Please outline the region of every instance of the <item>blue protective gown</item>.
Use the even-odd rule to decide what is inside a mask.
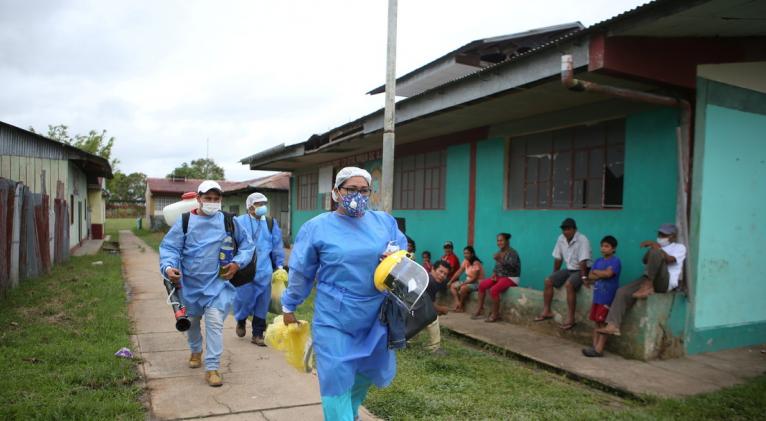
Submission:
[[[226,313],[230,311],[234,300],[236,287],[219,276],[219,253],[222,242],[226,235],[223,212],[218,212],[212,216],[202,216],[191,213],[186,238],[184,236],[181,217],[177,220],[162,240],[160,247],[160,269],[163,276],[167,267],[179,268],[182,274],[181,283],[181,296],[190,316],[202,316],[206,307],[211,306]],[[235,221],[235,236],[238,246],[238,251],[233,260],[242,268],[252,260],[254,248],[248,229],[239,221]]]
[[[255,218],[246,214],[236,218],[242,225],[246,227],[255,245],[257,257],[256,271],[253,282],[237,288],[236,298],[234,304],[234,314],[236,320],[246,320],[250,314],[261,319],[265,319],[268,311],[271,294],[272,260],[275,266],[284,266],[284,249],[281,230],[278,224],[277,220],[273,220],[273,229],[270,233],[265,217]]]
[[[373,279],[374,272],[389,241],[395,241],[401,249],[406,249],[406,237],[398,230],[395,219],[385,212],[369,211],[359,218],[351,217],[334,212],[327,212],[311,219],[302,226],[298,234],[290,256],[288,286],[283,294],[281,302],[285,310],[292,311],[309,296],[316,277],[317,285],[312,331],[322,398],[349,394],[358,375],[382,388],[393,380],[396,370],[395,353],[387,348],[387,329],[378,319],[379,310],[385,295],[375,289]]]

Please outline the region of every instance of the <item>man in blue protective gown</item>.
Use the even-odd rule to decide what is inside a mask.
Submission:
[[[293,312],[309,295],[316,279],[317,286],[312,331],[324,416],[326,420],[354,421],[371,383],[381,387],[389,385],[396,373],[396,359],[394,351],[389,349],[387,328],[378,318],[384,295],[375,288],[373,280],[374,272],[390,241],[403,250],[407,245],[405,236],[399,231],[395,219],[387,213],[367,210],[371,186],[371,176],[367,171],[354,167],[347,167],[338,172],[332,194],[334,199],[339,205],[337,211],[324,213],[306,222],[299,231],[290,256],[288,286],[281,298],[285,324],[297,322]]]
[[[220,185],[214,181],[206,180],[199,185],[197,193],[198,208],[191,212],[185,234],[182,218],[178,219],[165,236],[160,246],[160,272],[179,288],[191,322],[187,337],[191,352],[189,368],[201,367],[202,347],[203,343],[200,326],[201,318],[205,317],[205,358],[206,380],[211,387],[222,386],[222,377],[218,371],[223,347],[222,333],[224,321],[231,309],[236,294],[235,288],[229,281],[240,268],[246,266],[252,259],[254,248],[247,228],[238,221],[234,221],[234,238],[238,246],[238,251],[232,262],[220,267],[219,256],[224,239],[228,236],[224,222],[224,215],[221,211],[221,198],[223,191]]]
[[[268,216],[267,197],[261,193],[256,192],[248,196],[246,203],[247,214],[235,218],[248,229],[255,246],[257,257],[256,270],[254,281],[238,288],[234,305],[234,316],[237,321],[236,334],[240,337],[244,337],[246,333],[246,319],[252,315],[252,343],[259,346],[266,346],[263,336],[266,326],[266,318],[271,297],[271,279],[274,268],[282,269],[284,261],[284,250],[282,238],[282,233],[277,221]]]

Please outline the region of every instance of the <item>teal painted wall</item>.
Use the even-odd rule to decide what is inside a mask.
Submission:
[[[766,309],[762,306],[766,291],[758,265],[761,258],[766,230],[764,223],[766,200],[762,194],[766,189],[766,148],[763,137],[766,130],[766,94],[698,77],[690,233],[691,240],[689,268],[695,281],[692,290],[694,297],[689,307],[685,345],[688,354],[714,351],[766,342]]]
[[[291,229],[291,242],[294,242],[297,234],[301,227],[305,222],[318,215],[325,212],[322,207],[323,194],[317,194],[317,201],[313,210],[299,210],[297,204],[298,204],[297,195],[297,188],[296,184],[297,176],[295,172],[290,180],[290,207]]]
[[[506,210],[504,206],[504,175],[507,158],[504,139],[490,139],[479,143],[477,161],[476,250],[491,269],[491,256],[496,250],[495,237],[498,232],[509,232],[513,235],[512,245],[519,252],[522,262],[521,285],[541,290],[545,277],[551,272],[553,264],[551,253],[557,237],[560,233],[560,222],[568,216],[576,219],[580,232],[588,236],[593,247],[594,256],[599,256],[598,241],[607,234],[614,235],[619,240],[618,253],[623,262],[622,285],[639,276],[642,269],[641,258],[645,250],[639,248],[639,241],[656,238],[656,228],[662,223],[674,221],[677,173],[676,128],[678,124],[678,111],[671,109],[656,109],[629,116],[626,120],[625,169],[623,210]]]
[[[452,240],[458,248],[466,243],[467,234],[469,154],[470,146],[465,144],[448,148],[447,155],[447,173],[445,199],[445,210],[396,210],[392,213],[397,217],[405,218],[407,234],[416,241],[418,254],[417,260],[420,261],[420,253],[425,250],[431,251],[434,260],[441,256],[443,241]],[[296,175],[291,178],[291,213],[293,232],[293,241],[301,225],[318,214],[322,213],[322,194],[319,195],[315,210],[297,210],[297,189],[295,185]],[[360,166],[366,169],[371,170],[380,164],[380,160],[366,162]]]
[[[766,115],[746,112],[707,104],[705,120],[705,151],[701,169],[704,175],[700,186],[699,241],[696,268],[696,284],[695,329],[766,321],[766,285],[763,281],[762,259],[766,234],[766,124]],[[762,95],[765,103],[766,95]]]

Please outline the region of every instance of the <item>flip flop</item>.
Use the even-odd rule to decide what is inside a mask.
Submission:
[[[572,329],[576,326],[577,323],[575,322],[571,322],[573,323],[564,324],[560,326],[560,329],[566,331],[568,331]]]
[[[501,319],[497,318],[488,318],[484,320],[487,323],[494,323],[499,321]]]
[[[469,317],[473,320],[477,320],[485,318],[486,317],[482,314],[478,314],[480,315],[472,315]]]
[[[552,319],[555,317],[553,316],[545,316],[539,315],[532,320],[535,322],[539,322],[547,320]]]

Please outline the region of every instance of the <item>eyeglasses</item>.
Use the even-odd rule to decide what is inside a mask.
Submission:
[[[372,190],[370,188],[362,187],[364,188],[346,187],[341,187],[339,188],[344,190],[349,194],[354,194],[359,193],[364,196],[368,196],[371,194]]]

